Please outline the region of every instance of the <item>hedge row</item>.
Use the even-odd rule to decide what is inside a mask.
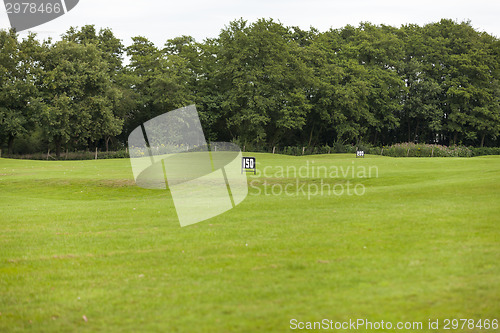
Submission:
[[[60,155],[58,159],[54,153],[38,153],[18,155],[16,154],[12,155],[4,154],[0,157],[7,158],[23,159],[34,160],[90,160],[96,158],[95,152],[85,151],[79,151],[75,152],[65,152]],[[97,153],[97,159],[108,159],[125,158],[129,158],[128,152],[124,150],[119,150],[121,151],[99,152]]]
[[[347,153],[356,153],[356,150],[362,150],[367,154],[380,155],[394,157],[468,157],[488,155],[500,155],[500,147],[484,147],[480,148],[461,146],[453,146],[451,147],[440,145],[405,143],[395,144],[390,146],[376,147],[363,143],[356,146],[350,145],[336,144],[329,146],[327,145],[319,147],[298,147],[294,146],[265,148],[251,150],[258,152],[273,152],[279,154],[283,154],[296,156],[316,154]]]
[[[500,155],[500,147],[480,147],[480,148],[460,146],[454,146],[450,147],[439,145],[404,143],[389,146],[375,147],[364,144],[359,144],[358,146],[338,144],[313,147],[296,146],[276,147],[263,147],[259,148],[253,147],[250,151],[290,155],[294,156],[324,154],[343,153],[350,153],[355,154],[357,150],[362,150],[367,154],[380,155],[394,157],[468,157],[488,155]],[[60,157],[56,158],[55,154],[40,153],[20,155],[8,155],[4,154],[0,157],[9,158],[39,160],[88,160],[96,158],[95,152],[84,151],[74,152],[62,153]],[[113,152],[97,152],[97,159],[130,158],[127,149]]]

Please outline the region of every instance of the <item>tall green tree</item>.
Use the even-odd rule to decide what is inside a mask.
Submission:
[[[295,130],[299,130],[305,125],[310,106],[307,99],[305,86],[311,75],[310,71],[300,57],[300,50],[298,46],[290,37],[290,30],[271,20],[261,20],[249,25],[244,20],[232,21],[221,33],[218,40],[219,48],[217,55],[217,71],[219,86],[223,93],[222,111],[227,120],[226,124],[233,137],[240,139],[242,143],[275,144],[283,140]]]
[[[14,139],[19,136],[27,133],[33,129],[36,123],[30,107],[30,100],[37,95],[37,88],[34,83],[37,71],[37,59],[40,45],[33,34],[28,35],[25,39],[19,42],[18,37],[14,30],[0,30],[0,138],[6,138],[8,143],[8,151],[12,154]]]
[[[130,112],[133,97],[131,93],[130,88],[127,84],[128,79],[123,67],[123,55],[125,51],[125,47],[120,39],[116,37],[110,29],[104,28],[97,30],[94,25],[86,25],[80,28],[76,27],[71,27],[62,37],[63,41],[68,41],[83,45],[95,45],[99,51],[101,57],[107,64],[108,72],[112,82],[110,82],[110,95],[113,107],[113,113],[115,117],[121,119],[125,118],[128,112]],[[105,134],[105,142],[106,152],[109,148],[109,142],[115,136],[110,134]],[[117,133],[117,131],[107,131],[107,133]],[[96,127],[97,132],[102,130]]]
[[[401,40],[404,44],[404,60],[398,70],[401,77],[405,84],[407,90],[402,99],[402,109],[399,116],[400,122],[399,134],[396,139],[410,142],[415,141],[428,141],[432,142],[436,139],[436,135],[442,131],[443,122],[442,99],[443,89],[441,86],[438,76],[434,77],[429,71],[427,56],[436,52],[432,45],[424,35],[423,30],[420,26],[412,25],[401,26],[398,32]],[[432,64],[429,69],[434,69]]]
[[[101,57],[101,53],[94,44],[83,45],[64,40],[47,46],[42,62],[44,70],[39,82],[42,94],[33,102],[33,106],[38,112],[41,126],[49,141],[54,144],[57,156],[60,155],[61,148],[71,142],[73,145],[93,143],[108,136],[118,135],[122,131],[123,121],[113,113],[113,104],[120,96],[110,85],[111,81],[108,71],[108,63]]]
[[[62,39],[66,41],[73,42],[84,45],[93,44],[100,50],[102,59],[108,64],[108,69],[111,77],[113,77],[121,71],[123,64],[123,55],[125,48],[121,40],[114,35],[110,28],[104,28],[97,31],[94,25],[86,25],[80,28],[76,27],[71,27],[66,33],[62,35]]]
[[[192,78],[193,74],[187,60],[177,54],[173,54],[165,50],[160,50],[151,42],[146,38],[138,36],[133,38],[133,44],[127,48],[127,53],[130,58],[130,63],[126,69],[127,80],[135,98],[136,103],[127,117],[127,130],[131,130],[140,124],[154,117],[177,108],[194,103],[194,98],[192,86]]]

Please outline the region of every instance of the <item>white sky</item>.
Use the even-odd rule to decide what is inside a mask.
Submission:
[[[190,35],[201,41],[208,37],[216,37],[222,28],[231,21],[240,18],[253,21],[259,18],[272,18],[288,26],[298,26],[305,30],[312,26],[322,31],[332,28],[339,28],[349,24],[357,26],[360,22],[367,21],[377,24],[386,24],[396,26],[408,23],[424,24],[437,21],[443,18],[458,20],[470,20],[475,28],[500,37],[500,0],[477,0],[473,1],[457,0],[415,0],[411,1],[401,0],[282,0],[215,0],[211,1],[191,0],[169,0],[165,1],[141,0],[80,0],[79,4],[64,16],[32,29],[42,40],[50,36],[56,39],[71,26],[81,26],[92,23],[98,27],[109,27],[118,38],[122,39],[125,45],[130,45],[131,37],[140,35],[146,37],[158,46],[162,46],[167,39],[183,35]],[[5,7],[0,7],[0,29],[10,28]],[[21,32],[21,37],[25,36],[27,32]]]

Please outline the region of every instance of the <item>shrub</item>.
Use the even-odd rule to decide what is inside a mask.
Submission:
[[[88,160],[95,159],[95,152],[87,151],[78,151],[74,152],[62,152],[58,159],[53,151],[49,155],[46,153],[38,153],[18,155],[7,155],[5,154],[1,157],[10,158],[22,159],[37,160]],[[128,158],[129,158],[129,153],[125,150],[119,150],[121,151],[99,152],[97,158],[100,159]]]
[[[380,154],[385,156],[400,157],[469,157],[474,156],[473,152],[470,148],[462,146],[456,146],[450,147],[439,145],[420,144],[408,143],[399,143],[391,146],[382,148]]]
[[[500,147],[485,147],[473,148],[473,147],[469,149],[471,149],[473,153],[473,156],[494,155],[500,155]]]

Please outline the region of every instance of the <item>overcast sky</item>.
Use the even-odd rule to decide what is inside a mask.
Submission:
[[[424,24],[437,21],[444,17],[460,21],[470,20],[476,29],[500,36],[500,0],[477,0],[473,1],[457,0],[423,0],[419,1],[389,0],[306,0],[216,0],[212,1],[190,0],[161,1],[145,0],[80,0],[79,4],[66,15],[30,30],[37,33],[41,39],[51,36],[56,39],[71,26],[81,26],[92,23],[98,27],[109,27],[128,46],[131,42],[130,37],[141,35],[148,38],[158,46],[162,46],[167,39],[183,35],[190,35],[201,41],[208,37],[216,37],[222,28],[231,21],[240,18],[253,21],[259,18],[272,18],[288,26],[296,26],[307,29],[311,26],[323,31],[333,28],[339,28],[348,24],[357,25],[361,22],[368,21],[377,24],[386,24],[396,26],[408,23]],[[5,29],[10,27],[4,6],[0,11],[0,28]],[[23,38],[27,33],[20,33]]]

